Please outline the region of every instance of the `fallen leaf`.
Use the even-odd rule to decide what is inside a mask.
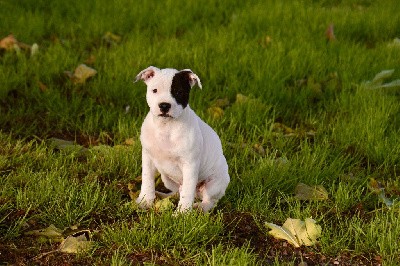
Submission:
[[[380,193],[378,195],[379,197],[383,202],[386,206],[390,208],[391,207],[395,204],[396,199],[394,200],[389,199],[391,198],[386,197],[386,195],[384,189],[382,189]]]
[[[11,50],[14,49],[14,44],[15,46],[18,42],[14,36],[15,35],[11,34],[1,40],[0,41],[0,48],[7,50]]]
[[[161,174],[157,172],[155,176],[155,186],[156,190],[159,186],[163,186],[163,182],[161,176]]]
[[[93,242],[88,240],[88,238],[85,233],[76,233],[78,234],[71,235],[62,241],[58,249],[60,252],[69,253],[74,253],[83,252],[88,250],[92,247],[93,243]]]
[[[370,181],[368,185],[369,189],[375,194],[377,194],[380,200],[389,208],[393,207],[397,202],[400,202],[400,198],[398,197],[392,199],[386,196],[385,188],[381,183],[377,181],[373,178],[370,178]]]
[[[263,156],[266,154],[264,147],[261,144],[257,143],[253,145],[253,149],[259,154]]]
[[[71,230],[78,230],[79,226],[79,224],[77,225],[73,225],[68,228]]]
[[[38,83],[39,89],[43,92],[47,91],[48,87],[43,83],[39,81]]]
[[[135,143],[135,142],[134,138],[129,138],[125,140],[124,144],[129,146],[133,146]]]
[[[76,83],[85,83],[88,78],[92,77],[97,74],[97,71],[95,69],[91,68],[84,64],[80,64],[75,70],[73,76],[73,81]]]
[[[303,245],[303,241],[301,237],[302,235],[304,238],[304,232],[302,231],[306,230],[305,226],[305,222],[300,220],[301,219],[290,219],[290,218],[286,220],[282,227],[285,228],[290,231],[296,240],[299,246]]]
[[[58,241],[62,241],[63,237],[63,230],[59,229],[52,224],[50,226],[44,229],[34,230],[25,233],[26,235],[30,235],[40,237],[45,237],[52,240]]]
[[[99,144],[101,145],[97,145],[90,148],[91,151],[98,152],[100,154],[108,154],[112,152],[113,151],[113,147],[107,145]]]
[[[299,237],[303,242],[303,244],[307,246],[311,246],[317,243],[317,239],[321,236],[322,230],[321,226],[316,224],[315,220],[310,218],[306,218],[305,221],[305,230],[301,230],[300,233],[300,237]]]
[[[325,188],[321,185],[313,186],[309,186],[303,183],[300,183],[296,186],[295,191],[295,198],[299,199],[300,200],[327,200],[328,198],[328,193]]]
[[[96,60],[96,56],[92,54],[83,62],[86,64],[90,65],[94,64]]]
[[[270,234],[276,238],[281,239],[287,240],[288,242],[296,247],[300,247],[301,245],[309,246],[315,245],[318,241],[317,240],[321,235],[322,230],[321,226],[317,225],[315,220],[308,218],[303,221],[299,219],[294,219],[288,218],[282,226],[279,226],[272,223],[266,223],[266,226],[270,228],[269,234]]]
[[[131,200],[134,201],[137,199],[140,194],[140,190],[136,190],[138,191],[129,191],[128,193]]]
[[[154,207],[156,211],[160,212],[164,212],[168,210],[172,210],[175,206],[171,199],[171,197],[166,197],[166,198],[159,200],[156,201]]]
[[[288,135],[296,133],[295,132],[295,130],[281,123],[274,123],[272,126],[272,131],[274,132],[283,133],[284,135]]]
[[[384,70],[377,74],[375,76],[372,81],[367,81],[362,84],[365,87],[369,89],[373,89],[388,88],[400,87],[400,79],[395,80],[388,83],[384,83],[384,81],[392,76],[394,72],[394,68],[390,70]]]
[[[86,151],[87,153],[87,149],[82,146],[79,145],[72,141],[69,141],[56,138],[51,138],[47,140],[47,141],[51,147],[58,150],[68,152],[76,152],[84,154]]]
[[[128,183],[127,187],[128,189],[128,193],[131,199],[132,200],[134,201],[138,197],[140,193],[139,186],[141,180],[141,176],[139,176],[133,181]]]
[[[73,74],[69,71],[65,71],[64,73],[71,79],[73,83],[77,84],[81,84],[85,83],[87,79],[96,75],[97,73],[97,71],[95,69],[91,68],[84,64],[80,64],[75,70]]]
[[[375,75],[374,79],[372,80],[372,84],[378,85],[382,84],[384,80],[389,78],[393,75],[394,71],[394,69],[390,69],[392,70],[384,70],[379,73]]]
[[[120,43],[122,39],[122,37],[111,32],[106,32],[102,39],[108,44],[111,45],[115,45]]]
[[[230,103],[228,98],[220,98],[222,99],[217,99],[210,105],[213,107],[218,107],[223,108],[229,106]]]
[[[400,79],[398,79],[391,82],[387,83],[381,85],[380,88],[391,88],[400,87]]]
[[[34,43],[30,48],[31,53],[31,57],[35,55],[39,52],[39,47],[37,43]]]
[[[388,47],[395,48],[400,48],[400,38],[394,38],[396,39],[392,39],[394,40],[388,44]]]
[[[272,38],[271,37],[267,35],[264,39],[266,41],[264,42],[267,47],[272,41]]]
[[[258,42],[263,48],[267,48],[272,42],[272,40],[271,36],[268,35],[264,37],[259,40]]]
[[[370,178],[370,180],[368,184],[369,189],[374,193],[379,194],[382,190],[383,189],[384,189],[382,185],[375,179],[374,178]]]
[[[249,97],[239,93],[239,94],[236,95],[236,100],[235,104],[236,103],[240,104],[245,103],[249,101]]]
[[[296,238],[291,232],[291,231],[286,228],[283,225],[282,227],[274,224],[272,223],[266,223],[266,226],[270,228],[269,234],[278,239],[283,239],[287,241],[291,244],[296,247],[300,247],[300,246]]]
[[[285,157],[278,157],[280,158],[275,158],[277,159],[273,160],[273,164],[278,167],[281,167],[290,165],[290,161]]]
[[[30,52],[30,55],[33,56],[38,53],[39,47],[37,43],[35,43],[31,46],[27,44],[20,42],[15,38],[13,34],[11,34],[6,37],[0,40],[0,49],[4,49],[8,51],[14,50],[18,55],[21,51],[21,50],[25,51]]]
[[[207,110],[208,114],[215,119],[218,119],[222,117],[224,113],[223,109],[219,107],[209,107]]]

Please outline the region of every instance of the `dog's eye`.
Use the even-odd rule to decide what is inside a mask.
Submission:
[[[153,89],[153,93],[157,93],[157,89]]]

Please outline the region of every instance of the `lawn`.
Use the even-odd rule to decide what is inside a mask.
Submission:
[[[0,265],[314,265],[398,265],[400,260],[400,81],[400,6],[397,0],[374,1],[370,0],[218,1],[173,1],[89,0],[85,1],[3,0],[0,4],[0,141]],[[171,208],[159,208],[146,211],[138,209],[132,201],[140,187],[141,163],[140,126],[148,110],[144,83],[133,83],[135,76],[150,64],[161,68],[192,69],[200,78],[204,89],[192,89],[190,107],[219,134],[228,163],[231,182],[225,195],[210,214],[194,212],[176,216]],[[296,248],[286,241],[274,238],[265,223],[283,224],[287,218],[302,219],[313,218],[322,230],[316,244]],[[82,63],[97,73],[86,79],[72,74]],[[79,253],[64,250],[66,239],[82,239]],[[309,191],[300,193],[305,186]]]

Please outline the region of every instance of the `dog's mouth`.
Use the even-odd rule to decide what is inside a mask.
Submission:
[[[172,116],[166,113],[162,113],[157,116],[167,118],[172,118]]]

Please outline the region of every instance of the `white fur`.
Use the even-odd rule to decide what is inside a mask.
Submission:
[[[136,80],[144,80],[147,86],[147,92],[146,97],[150,110],[142,125],[140,140],[142,144],[142,187],[137,202],[144,207],[151,207],[155,198],[155,188],[154,177],[157,170],[160,174],[164,185],[173,192],[179,191],[180,196],[178,211],[191,210],[195,197],[201,198],[201,203],[197,206],[206,212],[210,210],[224,194],[230,180],[227,163],[222,150],[220,139],[213,129],[199,118],[188,104],[185,109],[175,101],[170,92],[173,76],[180,71],[173,69],[160,69],[153,67],[149,67],[138,74]],[[160,117],[161,112],[158,103],[165,102],[172,104],[168,114],[172,117]],[[197,74],[191,73],[189,81],[191,86],[197,85],[202,86]],[[157,88],[157,93],[152,92]]]

